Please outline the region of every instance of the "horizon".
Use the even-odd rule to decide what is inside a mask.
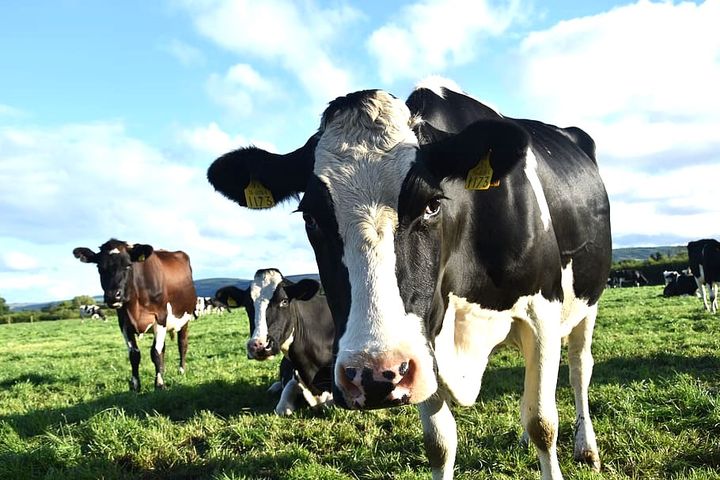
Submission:
[[[613,248],[685,244],[692,239],[720,237],[720,203],[713,201],[720,172],[720,95],[715,94],[720,80],[720,1],[618,1],[574,2],[566,0],[404,0],[395,2],[256,0],[162,0],[154,2],[11,2],[0,17],[0,66],[0,260],[0,295],[9,303],[58,301],[95,291],[98,283],[96,270],[73,259],[72,249],[79,246],[94,248],[112,237],[188,253],[198,278],[249,277],[259,268],[274,266],[285,272],[318,272],[295,201],[262,213],[243,209],[213,190],[206,178],[207,167],[222,153],[252,144],[276,153],[294,150],[316,131],[324,107],[334,98],[359,89],[382,88],[404,99],[418,82],[435,74],[452,80],[469,94],[510,117],[535,119],[560,126],[578,125],[595,139],[599,167],[610,198]]]

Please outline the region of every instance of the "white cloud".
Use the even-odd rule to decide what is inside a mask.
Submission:
[[[83,294],[99,294],[99,283],[95,269],[76,260],[71,253],[73,247],[84,246],[94,249],[111,237],[133,242],[149,243],[159,248],[185,250],[190,256],[196,278],[218,277],[248,277],[258,268],[276,265],[291,274],[315,270],[313,253],[304,237],[301,216],[289,214],[296,205],[290,205],[260,214],[243,209],[216,193],[206,179],[206,168],[178,165],[160,151],[128,135],[120,122],[21,130],[16,128],[0,128],[0,185],[0,223],[14,226],[1,237],[3,250],[12,253],[3,256],[0,277],[0,294],[10,302],[55,300]],[[208,129],[220,140],[226,136],[214,125]],[[224,150],[222,144],[212,147]]]
[[[271,82],[265,79],[248,64],[235,64],[222,76],[213,73],[209,78],[207,84],[208,93],[212,99],[232,112],[244,116],[248,116],[254,113],[254,99],[261,95],[265,100],[279,96],[272,92],[278,91]]]
[[[20,271],[33,270],[38,267],[38,260],[32,256],[22,252],[12,251],[8,251],[0,256],[0,270]]]
[[[173,39],[163,44],[160,48],[170,54],[180,62],[184,66],[189,67],[203,64],[205,60],[204,56],[201,50],[177,39]]]
[[[641,124],[653,130],[654,141],[641,142],[652,150],[656,142],[686,141],[694,145],[698,134],[686,131],[674,131],[677,125],[699,126],[705,135],[711,132],[702,125],[708,122],[718,122],[720,118],[720,95],[715,94],[720,83],[720,37],[717,33],[717,25],[720,20],[720,2],[713,0],[698,4],[686,2],[678,4],[641,1],[635,4],[617,8],[603,14],[561,22],[548,30],[529,34],[520,47],[520,57],[523,64],[522,82],[525,95],[535,106],[557,121],[588,121],[634,128]]]
[[[334,42],[342,38],[345,28],[360,17],[360,12],[347,5],[323,9],[310,2],[299,3],[286,0],[269,0],[260,2],[250,0],[202,1],[184,0],[184,4],[194,17],[195,25],[200,32],[224,48],[238,54],[272,63],[276,63],[293,74],[310,94],[324,102],[333,97],[350,92],[351,74],[331,60],[331,49]]]
[[[510,25],[521,17],[520,0],[505,1],[499,6],[485,0],[469,2],[464,0],[424,0],[404,8],[397,19],[373,32],[367,43],[368,50],[378,60],[381,78],[388,83],[398,78],[417,78],[441,71],[447,67],[466,64],[475,59],[479,49],[484,46],[483,40],[503,34]]]
[[[252,144],[271,152],[276,152],[277,150],[273,144],[260,140],[255,141],[249,140],[241,135],[237,135],[233,136],[221,129],[216,122],[212,122],[206,126],[181,130],[178,134],[179,141],[199,152],[206,153],[216,157],[238,148]]]

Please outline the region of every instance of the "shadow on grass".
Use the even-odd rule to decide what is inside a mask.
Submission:
[[[94,400],[67,407],[40,409],[21,414],[0,415],[0,422],[4,421],[9,423],[22,438],[42,434],[52,425],[63,423],[71,423],[82,422],[103,411],[120,406],[127,415],[145,418],[146,414],[156,412],[174,421],[184,421],[205,410],[226,417],[249,411],[256,413],[271,413],[278,400],[277,396],[266,392],[266,386],[259,386],[240,379],[234,382],[218,380],[192,386],[174,385],[164,390],[150,390],[139,393],[127,392],[111,394]],[[53,379],[40,375],[23,375],[37,377],[34,381],[49,382]],[[26,380],[13,378],[12,382]]]
[[[720,368],[720,357],[709,355],[691,357],[672,354],[660,353],[645,357],[618,357],[598,362],[594,364],[591,386],[600,384],[623,385],[645,380],[652,380],[656,382],[669,381],[679,374],[688,374],[702,381],[710,381],[717,378],[717,372]],[[524,379],[524,367],[491,367],[484,374],[480,397],[485,400],[489,400],[510,392],[522,393]],[[569,387],[569,369],[565,360],[559,370],[558,387]]]

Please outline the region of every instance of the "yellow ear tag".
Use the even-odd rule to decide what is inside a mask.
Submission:
[[[238,306],[238,303],[232,298],[228,298],[227,303],[229,307],[233,307],[233,308]]]
[[[253,179],[244,190],[247,207],[253,209],[272,208],[275,204],[271,191],[265,187],[259,182]]]
[[[492,182],[493,170],[490,164],[490,158],[491,150],[489,150],[486,155],[482,158],[476,166],[469,170],[466,179],[465,188],[469,190],[486,190],[492,187],[496,187],[500,184],[499,180]]]

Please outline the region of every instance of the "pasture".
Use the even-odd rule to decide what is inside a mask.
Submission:
[[[294,418],[277,418],[272,412],[277,399],[264,391],[275,380],[279,358],[265,363],[247,361],[243,350],[248,333],[246,315],[236,310],[231,314],[205,316],[191,323],[187,374],[177,373],[177,343],[167,340],[165,391],[153,391],[153,370],[149,354],[151,335],[142,339],[141,394],[129,393],[130,365],[116,322],[66,320],[0,326],[0,479],[407,479],[430,479],[416,408],[351,413],[337,409],[298,412]],[[606,290],[601,303],[593,348],[595,366],[589,399],[603,465],[601,473],[592,473],[572,461],[572,434],[574,411],[566,361],[561,364],[557,399],[560,412],[559,457],[566,479],[720,479],[720,316],[706,315],[696,297],[661,298],[662,286]],[[536,453],[520,444],[519,406],[524,367],[518,351],[504,348],[491,359],[476,406],[455,409],[459,439],[456,473],[458,479],[539,479]]]

